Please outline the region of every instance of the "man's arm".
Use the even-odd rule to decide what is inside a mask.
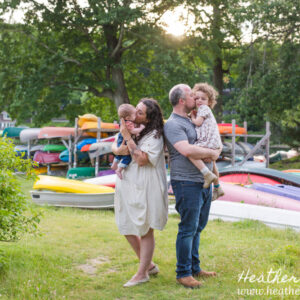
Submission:
[[[174,144],[174,147],[179,153],[188,158],[196,159],[206,159],[217,160],[221,152],[221,149],[215,150],[200,147],[195,145],[189,144],[187,140],[183,140],[178,142]]]

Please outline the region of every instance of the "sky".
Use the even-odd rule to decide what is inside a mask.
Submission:
[[[185,35],[189,29],[194,27],[193,26],[195,19],[193,15],[188,13],[188,12],[183,6],[179,6],[173,11],[167,11],[162,17],[159,23],[160,26],[168,33],[178,37]],[[7,22],[18,23],[22,21],[24,15],[22,10],[18,9],[11,13],[4,15],[4,17]],[[245,42],[250,42],[251,38],[251,28],[250,24],[244,24],[242,30],[243,35],[242,40]],[[45,0],[40,0],[41,2],[45,2]],[[85,0],[81,0],[83,4]],[[209,10],[209,8],[206,9]]]

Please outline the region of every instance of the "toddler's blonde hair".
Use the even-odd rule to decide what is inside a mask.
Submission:
[[[217,103],[216,98],[218,97],[219,93],[215,90],[213,86],[212,86],[207,83],[198,83],[194,85],[193,89],[192,89],[194,93],[200,91],[204,93],[208,96],[208,105],[212,110]]]

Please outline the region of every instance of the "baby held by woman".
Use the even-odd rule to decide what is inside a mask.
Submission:
[[[138,136],[140,133],[145,127],[142,123],[138,125],[134,122],[136,118],[136,109],[133,105],[127,104],[122,104],[121,106],[120,104],[118,111],[118,115],[120,120],[123,118],[125,122],[126,127],[132,136]],[[116,155],[113,162],[111,167],[116,173],[119,178],[122,179],[122,171],[128,166],[131,161],[131,156],[129,155]],[[117,146],[119,147],[123,142],[123,137],[120,132],[118,135]],[[126,140],[125,143],[126,145]]]

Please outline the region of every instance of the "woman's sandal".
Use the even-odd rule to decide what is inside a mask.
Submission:
[[[148,271],[148,275],[157,275],[159,273],[159,269],[157,265],[156,264]]]

